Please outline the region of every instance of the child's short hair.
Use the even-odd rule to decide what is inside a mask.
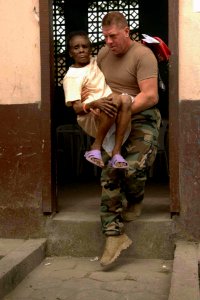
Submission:
[[[91,46],[91,42],[89,38],[87,33],[85,31],[81,30],[77,31],[74,31],[70,32],[67,38],[67,47],[69,51],[70,47],[70,41],[76,36],[80,36],[85,37],[88,41],[90,46]]]

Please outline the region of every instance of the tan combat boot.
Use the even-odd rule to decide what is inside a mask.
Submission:
[[[100,261],[100,263],[102,266],[106,266],[110,264],[116,260],[119,255],[120,255],[121,251],[126,249],[132,244],[132,240],[125,234],[121,234],[123,235],[114,236],[110,236],[106,237],[106,242],[104,252]]]
[[[125,212],[122,212],[122,216],[123,220],[128,222],[131,221],[135,220],[135,219],[141,215],[142,207],[142,203],[137,203],[139,204],[135,204],[130,206],[123,211]]]

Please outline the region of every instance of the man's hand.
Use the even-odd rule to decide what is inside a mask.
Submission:
[[[94,114],[98,116],[99,115],[99,111],[106,113],[109,117],[116,117],[118,109],[116,104],[113,101],[113,100],[112,96],[108,96],[110,97],[101,98],[90,103],[88,105],[90,109]]]

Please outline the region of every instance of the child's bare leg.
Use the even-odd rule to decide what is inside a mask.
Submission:
[[[115,154],[121,153],[121,149],[123,142],[124,136],[131,120],[131,110],[132,100],[130,96],[128,95],[120,95],[118,99],[119,107],[118,113],[116,121],[116,128],[115,141],[115,145],[112,153],[113,157]]]
[[[100,113],[100,117],[99,126],[96,135],[95,141],[94,142],[91,146],[91,150],[85,153],[85,156],[87,160],[94,164],[100,166],[98,167],[103,167],[104,165],[104,163],[101,156],[101,153],[100,153],[103,142],[104,139],[108,131],[112,125],[113,124],[114,124],[116,118],[114,116],[113,118],[109,117],[106,113],[102,112]]]
[[[100,114],[100,120],[99,125],[96,136],[95,140],[91,147],[91,149],[95,149],[100,150],[104,139],[107,133],[110,128],[114,123],[115,122],[115,118],[113,118],[109,117],[106,113],[102,112]]]

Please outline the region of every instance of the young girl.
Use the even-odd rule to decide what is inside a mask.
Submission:
[[[106,83],[105,78],[98,66],[95,58],[91,57],[91,44],[87,34],[81,30],[70,34],[68,38],[68,47],[70,56],[74,59],[74,64],[70,67],[63,80],[63,84],[65,96],[65,101],[68,106],[72,105],[77,115],[77,122],[87,134],[95,138],[90,150],[85,153],[85,158],[92,163],[100,167],[104,167],[104,163],[101,154],[101,146],[110,154],[111,158],[109,162],[110,166],[114,168],[128,168],[128,163],[121,155],[121,146],[127,138],[131,129],[131,106],[133,99],[133,97],[127,94],[120,94],[122,95],[113,94],[110,88]],[[83,89],[88,91],[88,98],[82,101],[81,96]]]

